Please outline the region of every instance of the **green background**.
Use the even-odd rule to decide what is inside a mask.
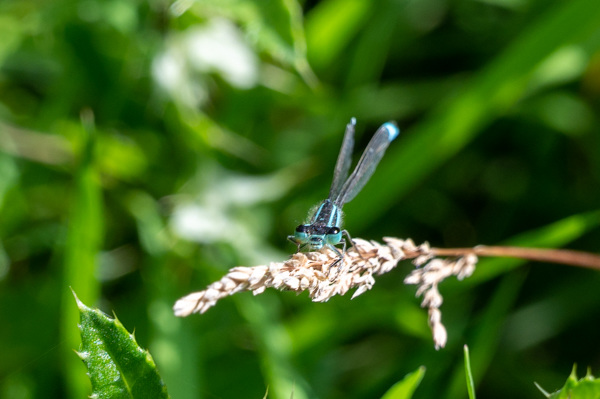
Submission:
[[[178,320],[170,310],[176,299],[218,280],[230,267],[285,260],[296,248],[285,239],[327,193],[345,125],[353,115],[358,120],[356,158],[380,123],[395,119],[402,131],[362,193],[345,208],[345,226],[353,236],[372,240],[391,235],[446,248],[511,243],[526,246],[565,247],[598,253],[600,246],[600,8],[595,0],[473,0],[179,1],[65,1],[3,0],[0,7],[0,398],[83,398],[90,393],[85,367],[72,350],[79,347],[78,312],[69,287],[87,304],[115,314],[153,356],[172,398],[261,398],[268,388],[271,398],[378,398],[401,377],[423,365],[428,368],[415,398],[466,398],[462,346],[468,343],[478,396],[488,398],[540,398],[534,380],[550,392],[562,386],[574,363],[600,371],[598,272],[556,265],[502,259],[482,260],[473,277],[458,284],[453,278],[441,286],[443,320],[450,334],[447,348],[436,352],[414,287],[402,285],[412,266],[408,261],[378,280],[373,290],[350,302],[349,295],[313,305],[305,294],[269,291],[256,297],[244,292],[223,300],[205,314]]]

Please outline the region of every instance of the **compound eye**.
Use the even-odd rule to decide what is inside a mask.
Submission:
[[[298,233],[307,233],[309,231],[310,225],[302,224],[304,225],[300,225],[294,230]]]
[[[338,227],[332,227],[328,230],[327,234],[334,235],[340,233],[340,228]]]

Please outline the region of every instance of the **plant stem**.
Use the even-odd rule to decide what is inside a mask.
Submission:
[[[544,262],[558,263],[600,270],[600,255],[591,253],[571,250],[558,249],[528,248],[505,246],[490,246],[481,245],[471,248],[431,248],[431,252],[436,255],[443,256],[463,256],[469,254],[474,254],[478,256],[512,257]]]

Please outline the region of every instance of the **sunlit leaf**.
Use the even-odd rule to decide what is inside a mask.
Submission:
[[[548,396],[545,391],[538,386],[542,392],[550,399],[596,399],[600,398],[600,380],[595,379],[591,374],[589,369],[586,376],[577,380],[576,369],[575,365],[570,375],[562,388]]]
[[[149,352],[139,347],[133,335],[129,333],[117,319],[112,319],[97,309],[89,308],[76,298],[81,317],[80,326],[82,344],[78,354],[87,366],[89,375],[92,385],[92,397],[112,399],[119,398],[169,398],[167,390],[160,377],[153,360]]]
[[[413,372],[407,375],[400,381],[395,384],[383,395],[381,399],[410,399],[415,391],[419,385],[424,376],[426,367],[422,366]]]

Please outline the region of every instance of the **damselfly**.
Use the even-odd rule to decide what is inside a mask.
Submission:
[[[299,225],[295,230],[294,234],[287,237],[298,246],[298,251],[303,248],[313,251],[326,247],[332,249],[341,259],[346,247],[346,241],[342,240],[343,234],[352,241],[346,230],[341,230],[342,216],[341,208],[358,194],[371,177],[389,145],[401,133],[394,122],[384,123],[376,132],[370,141],[351,175],[349,173],[354,143],[354,133],[357,119],[353,118],[347,125],[343,141],[334,171],[333,179],[328,198],[320,204],[310,218],[309,223]],[[342,252],[336,247],[341,241],[343,245]]]

